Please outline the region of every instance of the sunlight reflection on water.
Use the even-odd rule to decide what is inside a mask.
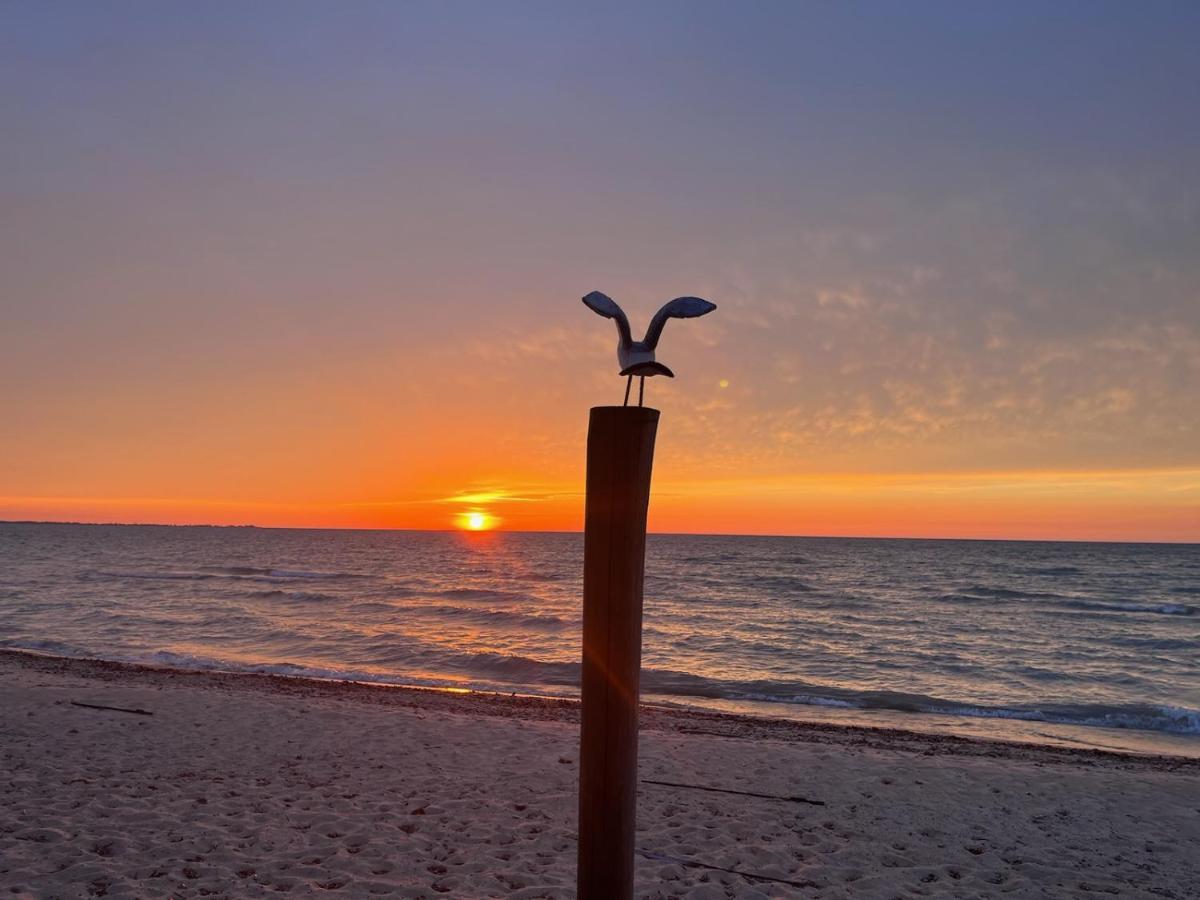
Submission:
[[[953,731],[1200,752],[1200,550],[1192,546],[781,538],[651,535],[647,553],[643,691],[654,698],[759,714],[874,722]],[[578,683],[582,538],[572,534],[369,532],[110,526],[0,525],[6,572],[0,588],[0,645],[118,659],[570,695]]]

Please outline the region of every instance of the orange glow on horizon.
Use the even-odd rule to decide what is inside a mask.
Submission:
[[[879,475],[843,473],[696,481],[654,477],[649,523],[651,532],[886,537],[1195,542],[1200,539],[1200,469],[923,473]],[[493,479],[488,487],[461,493],[412,491],[393,500],[281,502],[168,498],[0,497],[0,519],[19,520],[430,530],[452,528],[464,533],[485,533],[502,526],[511,531],[580,531],[583,525],[582,483],[545,484],[513,477]],[[462,505],[447,521],[445,505]]]

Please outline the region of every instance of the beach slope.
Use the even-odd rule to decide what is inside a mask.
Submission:
[[[573,896],[578,713],[574,703],[303,681],[264,676],[187,673],[2,652],[0,667],[0,895],[21,897],[380,896],[423,897],[566,897]],[[754,720],[706,713],[644,711],[636,892],[643,897],[1200,897],[1200,762],[1028,747],[899,732]]]

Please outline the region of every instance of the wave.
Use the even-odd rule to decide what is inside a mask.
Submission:
[[[247,596],[254,599],[264,599],[303,603],[342,602],[347,598],[316,592],[292,591],[275,588],[250,592]]]
[[[411,636],[432,629],[444,628],[448,621],[487,629],[498,636],[513,631],[529,631],[558,632],[580,627],[581,621],[578,617],[568,618],[548,613],[477,606],[464,606],[448,604],[421,605],[418,598],[406,598],[402,600],[386,600],[364,599],[349,602],[345,607],[345,612],[363,616],[382,617],[404,624]],[[286,600],[309,600],[328,599],[340,602],[345,598],[336,598],[325,595],[278,591],[264,591],[255,594]]]
[[[16,650],[23,650],[63,657],[87,657],[91,655],[84,649],[64,642],[48,639],[0,638],[0,647]]]
[[[1166,706],[1097,706],[1061,707],[1047,709],[961,706],[950,706],[928,710],[937,713],[974,717],[999,718],[1072,725],[1154,731],[1185,735],[1200,735],[1200,710]]]
[[[359,573],[337,572],[316,572],[303,570],[273,569],[268,574],[273,578],[296,579],[353,579],[370,577]]]
[[[110,571],[97,571],[92,574],[99,577],[119,579],[142,580],[204,580],[213,579],[220,576],[211,573],[193,572],[132,572]]]
[[[535,602],[541,602],[538,598],[527,594],[497,590],[456,588],[437,591],[425,592],[425,596],[430,597],[485,602],[504,602],[508,601]]]
[[[496,653],[443,653],[429,649],[418,649],[408,655],[413,663],[437,657],[447,670],[442,674],[426,671],[418,675],[396,672],[384,672],[371,668],[346,668],[287,662],[249,662],[179,653],[165,650],[112,658],[116,661],[161,666],[172,669],[251,673],[397,685],[440,686],[462,686],[465,680],[458,673],[468,676],[472,685],[493,690],[499,681],[509,686],[525,686],[530,674],[536,672],[539,680],[530,686],[534,691],[538,685],[578,687],[580,663],[542,661],[519,656]]]
[[[200,581],[219,579],[261,581],[354,579],[370,577],[359,573],[337,572],[320,572],[301,570],[239,566],[229,567],[203,567],[196,571],[122,571],[98,570],[90,574],[105,578],[141,580]]]
[[[568,574],[557,572],[528,572],[521,574],[520,578],[532,581],[547,582],[556,582],[576,578],[575,574]]]
[[[446,686],[460,683],[453,679],[430,677],[405,677],[374,671],[327,667],[286,662],[274,662],[250,663],[211,657],[165,651],[156,652],[126,657],[118,661],[156,666],[187,671],[213,671],[258,674],[278,676],[397,685],[432,686]]]
[[[705,693],[700,696],[729,700],[743,700],[864,710],[881,710],[920,714],[1019,720],[1079,726],[1152,731],[1183,735],[1200,735],[1200,710],[1180,707],[1145,704],[1108,705],[1100,704],[1038,704],[1005,706],[967,703],[905,692],[863,691],[798,684],[792,685],[765,683],[761,684],[729,685],[713,694]],[[643,684],[653,683],[654,679],[647,680],[643,673]]]
[[[1168,638],[1156,636],[1148,636],[1140,634],[1119,635],[1111,639],[1113,643],[1119,646],[1160,652],[1164,651],[1181,650],[1195,653],[1198,643],[1192,638]]]
[[[570,619],[546,613],[516,612],[507,610],[443,605],[435,606],[404,606],[405,613],[412,613],[476,625],[495,627],[534,629],[553,631],[559,631],[580,625],[580,619]],[[397,609],[389,605],[389,609]],[[364,605],[359,603],[356,608]]]
[[[227,577],[291,579],[343,579],[368,577],[359,573],[343,572],[328,572],[272,567],[232,566],[202,566],[202,571],[214,574],[218,577]]]
[[[644,668],[641,677],[643,694],[788,704],[859,710],[881,710],[919,714],[1020,720],[1065,725],[1151,731],[1182,735],[1200,735],[1200,709],[1152,704],[1059,704],[987,705],[897,691],[852,689],[798,682],[721,680],[668,669]],[[532,694],[547,688],[578,688],[581,667],[578,662],[543,660],[491,652],[450,651],[417,643],[396,657],[393,664],[407,661],[422,673],[411,676],[402,671],[381,672],[376,669],[335,668],[288,662],[243,662],[163,650],[106,657],[112,660],[190,670],[215,670],[403,685],[435,686],[468,685],[494,691],[500,683]],[[93,656],[80,648],[54,641],[1,639],[0,646],[72,657]]]
[[[998,599],[1069,599],[1067,596],[1051,592],[1018,590],[1009,588],[1000,588],[984,585],[970,585],[960,590],[960,595],[981,599],[993,598]]]
[[[1132,601],[1128,600],[1102,600],[1074,597],[1044,592],[1023,592],[1006,589],[986,588],[968,588],[961,592],[940,595],[934,598],[937,602],[972,604],[990,603],[1000,599],[1035,603],[1044,607],[1089,612],[1114,613],[1130,612],[1177,616],[1192,616],[1200,612],[1200,608],[1188,604]]]
[[[1170,603],[1145,603],[1129,601],[1104,601],[1072,600],[1056,604],[1064,608],[1106,612],[1136,612],[1155,613],[1165,615],[1186,616],[1195,615],[1198,611],[1197,607],[1184,604]]]

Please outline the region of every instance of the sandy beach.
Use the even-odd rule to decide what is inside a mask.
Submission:
[[[0,892],[15,897],[248,897],[253,896],[570,897],[574,891],[577,707],[571,702],[329,683],[264,676],[182,672],[0,652],[0,795]],[[636,893],[643,897],[1191,897],[1200,896],[1200,761],[992,743],[904,732],[805,724],[673,710],[644,710]],[[143,710],[150,715],[77,705]]]

